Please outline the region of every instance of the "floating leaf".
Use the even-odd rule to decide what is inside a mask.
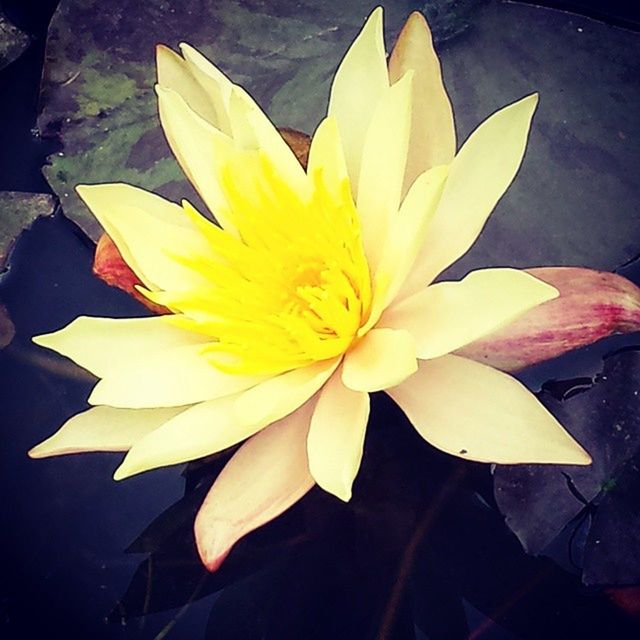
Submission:
[[[45,194],[37,194],[5,191],[0,193],[0,273],[6,268],[9,255],[17,238],[22,231],[28,228],[39,217],[53,214],[55,207],[55,200],[52,196]]]
[[[30,39],[28,35],[19,29],[8,20],[0,8],[0,69],[5,67],[19,57],[29,45]]]
[[[564,426],[592,454],[593,464],[579,469],[571,466],[541,465],[499,466],[495,473],[495,497],[508,525],[513,530],[529,553],[541,554],[567,526],[587,508],[592,511],[592,525],[587,537],[584,558],[584,580],[590,584],[626,584],[640,581],[640,556],[637,550],[637,541],[640,537],[640,519],[634,506],[640,481],[640,432],[637,427],[640,417],[640,351],[627,351],[607,358],[603,373],[588,391],[559,402],[544,394],[541,399],[557,415]]]

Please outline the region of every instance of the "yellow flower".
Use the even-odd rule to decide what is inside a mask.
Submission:
[[[452,353],[558,295],[554,288],[524,272],[506,268],[477,270],[458,282],[430,283],[469,249],[520,166],[537,97],[531,95],[495,113],[473,132],[457,154],[452,113],[427,25],[419,14],[411,15],[387,66],[383,38],[382,9],[376,9],[347,53],[334,78],[327,115],[313,135],[306,172],[253,99],[190,46],[182,44],[182,57],[161,46],[158,51],[159,117],[174,154],[220,226],[213,224],[184,200],[181,206],[124,183],[81,186],[77,190],[143,283],[142,294],[171,310],[172,315],[133,319],[79,318],[58,332],[34,338],[37,343],[64,354],[100,378],[88,401],[95,407],[70,419],[56,434],[30,452],[35,457],[92,450],[129,451],[115,475],[116,479],[212,454],[247,439],[216,481],[197,518],[196,533],[201,556],[210,569],[218,566],[236,539],[285,510],[315,484],[347,501],[360,464],[369,410],[369,392],[386,390],[427,442],[453,455],[484,462],[589,464],[590,458],[533,395],[507,374]]]

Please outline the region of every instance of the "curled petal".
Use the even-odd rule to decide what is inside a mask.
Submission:
[[[155,313],[162,314],[170,313],[167,308],[152,302],[138,291],[137,286],[142,285],[142,281],[125,261],[117,247],[108,234],[104,233],[98,240],[94,257],[93,270],[94,274],[109,285],[120,289],[128,293]]]
[[[571,350],[587,345],[612,334],[640,331],[640,289],[625,278],[616,274],[574,267],[544,267],[527,270],[530,274],[558,289],[560,296],[531,310],[513,322],[459,350],[458,354],[506,371],[517,371],[526,367],[558,356]]]
[[[315,400],[311,399],[294,413],[266,428],[246,442],[229,461],[214,483],[198,513],[195,522],[195,534],[198,551],[205,566],[211,571],[217,570],[237,541],[248,533],[275,518],[303,497],[315,484],[309,471],[306,450],[308,429]]]
[[[450,454],[475,461],[505,464],[532,463],[552,463],[585,465],[591,462],[590,456],[563,428],[538,400],[521,383],[504,373],[471,360],[452,355],[447,355],[433,360],[421,361],[418,372],[399,385],[386,391],[403,410],[418,432],[432,445]]]

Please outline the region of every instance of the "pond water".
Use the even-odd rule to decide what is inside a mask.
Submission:
[[[0,352],[2,438],[1,459],[3,519],[0,535],[3,552],[0,634],[4,638],[178,639],[371,640],[638,638],[638,592],[624,591],[635,600],[636,616],[606,584],[584,586],[580,573],[594,543],[588,532],[600,503],[589,504],[539,557],[528,556],[506,525],[494,497],[492,468],[448,457],[425,444],[386,395],[375,394],[362,468],[348,506],[317,489],[281,517],[240,542],[218,574],[209,575],[198,561],[192,534],[193,517],[211,482],[230,455],[229,451],[183,467],[158,470],[117,483],[110,478],[121,456],[101,453],[30,461],[25,452],[83,407],[95,379],[70,362],[32,344],[31,337],[61,327],[79,315],[129,317],[148,313],[140,304],[92,276],[93,243],[60,213],[38,221],[21,237],[0,285],[0,296],[17,330],[13,342]],[[615,378],[610,391],[611,404],[626,402],[640,384],[640,367],[632,360],[640,349],[640,334],[617,336],[522,373],[521,379],[556,407],[573,398],[571,409],[590,410],[589,398],[607,363],[625,363],[627,374]],[[597,136],[600,130],[580,113],[581,134],[570,140],[558,122],[540,116],[546,140],[558,137],[559,148],[550,154],[561,165],[573,162],[563,177],[580,185],[563,190],[567,208],[576,213],[582,186],[596,166],[613,152]],[[4,172],[2,188],[39,191],[48,189],[37,170],[57,142],[24,138],[36,113],[12,111],[20,169]],[[603,248],[558,252],[559,265],[585,254],[585,266],[614,269],[640,251],[640,230],[612,213]],[[43,40],[36,40],[31,51],[10,67],[2,80],[20,91],[25,104],[34,98]],[[629,527],[618,551],[640,572],[637,514],[607,530],[613,540],[622,527]],[[627,210],[640,199],[638,179],[622,184],[606,181],[610,206]],[[555,193],[532,186],[527,177],[507,208],[539,200],[544,211],[551,209]],[[500,262],[505,257],[488,244],[505,238],[510,227],[496,225],[489,238],[459,269],[469,268],[470,261]],[[606,89],[624,102],[639,81],[631,66]],[[534,141],[532,172],[550,184],[552,167],[543,172],[546,141]],[[560,246],[579,242],[557,237],[564,227],[559,223],[548,237],[538,229],[532,241]],[[455,92],[464,93],[466,79],[444,58]],[[640,286],[640,263],[634,260],[618,271]],[[547,248],[525,250],[524,261],[555,255]],[[508,250],[512,256],[524,245],[530,219]],[[514,52],[521,75],[528,73],[526,52]],[[637,478],[619,475],[621,488],[637,487]],[[629,415],[636,429],[640,423],[640,405],[632,406]],[[638,147],[623,150],[628,159],[640,160]],[[548,13],[545,24],[551,29],[561,14]],[[465,110],[462,127],[468,130],[472,112]],[[467,55],[477,44],[471,28]],[[625,48],[633,34],[622,32]],[[594,216],[585,202],[587,223]]]

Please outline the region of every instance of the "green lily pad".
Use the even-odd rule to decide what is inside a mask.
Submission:
[[[16,240],[22,231],[29,227],[35,219],[41,216],[50,215],[54,212],[55,202],[53,196],[42,194],[36,194],[16,192],[0,192],[0,276],[6,269],[8,262],[9,255]],[[15,328],[6,307],[0,303],[0,350],[12,342],[15,333]]]
[[[480,265],[510,264],[519,267],[552,264],[612,269],[640,253],[640,181],[637,170],[640,152],[630,141],[640,138],[640,123],[632,106],[640,103],[640,85],[634,81],[640,56],[640,35],[574,15],[541,8],[500,2],[465,3],[465,11],[452,16],[451,2],[442,1],[430,17],[442,39],[460,29],[452,29],[452,18],[470,26],[461,37],[448,40],[440,49],[446,82],[453,101],[461,140],[494,110],[535,90],[542,96],[525,161],[518,179],[498,206],[477,246],[453,269],[456,275]],[[372,5],[367,0],[352,3],[282,0],[275,9],[255,0],[206,1],[187,0],[179,4],[155,0],[144,3],[114,0],[108,12],[97,10],[95,0],[63,0],[52,22],[47,50],[43,92],[45,107],[39,123],[44,133],[59,132],[65,147],[44,170],[66,213],[95,240],[100,230],[72,190],[77,183],[125,181],[157,191],[171,198],[193,197],[169,151],[159,128],[153,91],[155,43],[162,42],[174,47],[183,39],[202,50],[236,81],[245,85],[277,124],[311,132],[325,112],[331,75]],[[393,4],[385,9],[388,49],[406,16],[407,8]]]
[[[9,255],[14,244],[20,233],[27,228],[39,217],[53,214],[55,207],[55,200],[53,196],[46,194],[38,194],[18,192],[0,192],[0,274],[6,269]]]
[[[26,49],[30,43],[30,39],[28,35],[9,22],[0,9],[0,69],[2,69],[19,57]]]

